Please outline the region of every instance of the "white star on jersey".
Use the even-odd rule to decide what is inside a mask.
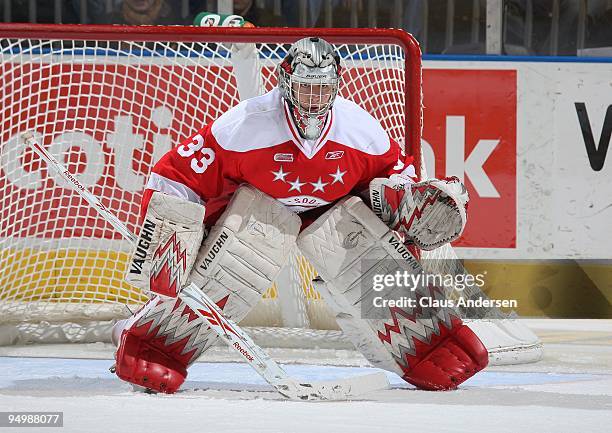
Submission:
[[[290,187],[289,191],[296,190],[299,192],[301,192],[301,187],[306,184],[305,182],[303,183],[300,182],[299,176],[298,175],[295,182],[288,181],[288,182],[291,186],[291,189]]]
[[[319,177],[318,181],[313,183],[314,182],[309,182],[313,187],[313,193],[317,191],[325,192],[324,191],[324,189],[327,184],[328,186],[328,183],[323,183],[321,177]]]
[[[273,182],[279,180],[280,180],[283,182],[285,182],[285,176],[286,176],[290,174],[290,172],[283,172],[282,166],[281,165],[279,169],[277,172],[273,171],[270,172],[275,175],[274,176]]]
[[[348,172],[344,171],[340,171],[340,167],[338,166],[336,173],[332,174],[329,174],[330,176],[334,178],[332,185],[337,182],[344,183],[343,178],[343,176]]]

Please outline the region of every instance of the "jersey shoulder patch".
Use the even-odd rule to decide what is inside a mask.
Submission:
[[[381,125],[379,121],[362,108],[353,102],[341,97],[337,97],[334,106],[335,125],[330,132],[329,139],[351,148],[358,150],[371,155],[382,155],[389,151],[391,145],[389,137]]]
[[[214,121],[211,127],[211,132],[220,147],[226,150],[241,152],[272,147],[290,140],[284,128],[280,128],[285,122],[280,93],[276,88],[266,94],[243,101],[229,110]]]

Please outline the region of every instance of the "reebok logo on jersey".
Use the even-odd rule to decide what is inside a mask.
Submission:
[[[274,156],[274,161],[279,162],[293,162],[294,160],[294,155],[290,153],[276,153]]]
[[[342,158],[344,154],[344,151],[330,151],[329,153],[328,151],[325,157],[326,160],[333,160]]]

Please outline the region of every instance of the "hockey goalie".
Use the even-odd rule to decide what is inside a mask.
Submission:
[[[121,379],[153,391],[174,393],[186,379],[188,367],[213,344],[216,335],[177,296],[187,281],[197,284],[234,322],[244,318],[275,279],[296,244],[322,276],[316,283],[345,334],[362,354],[376,366],[399,374],[403,379],[423,390],[451,390],[487,366],[488,354],[482,342],[452,309],[432,308],[426,316],[420,309],[389,308],[385,318],[369,318],[362,314],[362,298],[357,288],[364,277],[364,260],[381,272],[418,271],[417,249],[434,249],[459,237],[466,223],[467,192],[457,178],[416,182],[412,157],[404,154],[399,144],[393,141],[373,117],[353,103],[337,95],[342,73],[340,59],[330,44],[319,38],[306,38],[295,42],[278,68],[278,87],[262,95],[243,101],[166,154],[153,168],[142,201],[143,224],[127,273],[127,281],[151,294],[150,300],[130,318],[117,323],[112,332],[117,347],[115,372]],[[425,290],[442,297],[435,289],[421,287],[414,296],[423,296]]]

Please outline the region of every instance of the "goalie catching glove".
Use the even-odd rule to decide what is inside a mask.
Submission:
[[[418,183],[402,182],[403,178],[393,177],[389,178],[375,178],[370,183],[370,198],[372,210],[386,225],[422,250],[432,250],[457,239],[463,231],[467,218],[466,211],[468,200],[468,194],[464,185],[455,177],[440,179],[433,179]]]

